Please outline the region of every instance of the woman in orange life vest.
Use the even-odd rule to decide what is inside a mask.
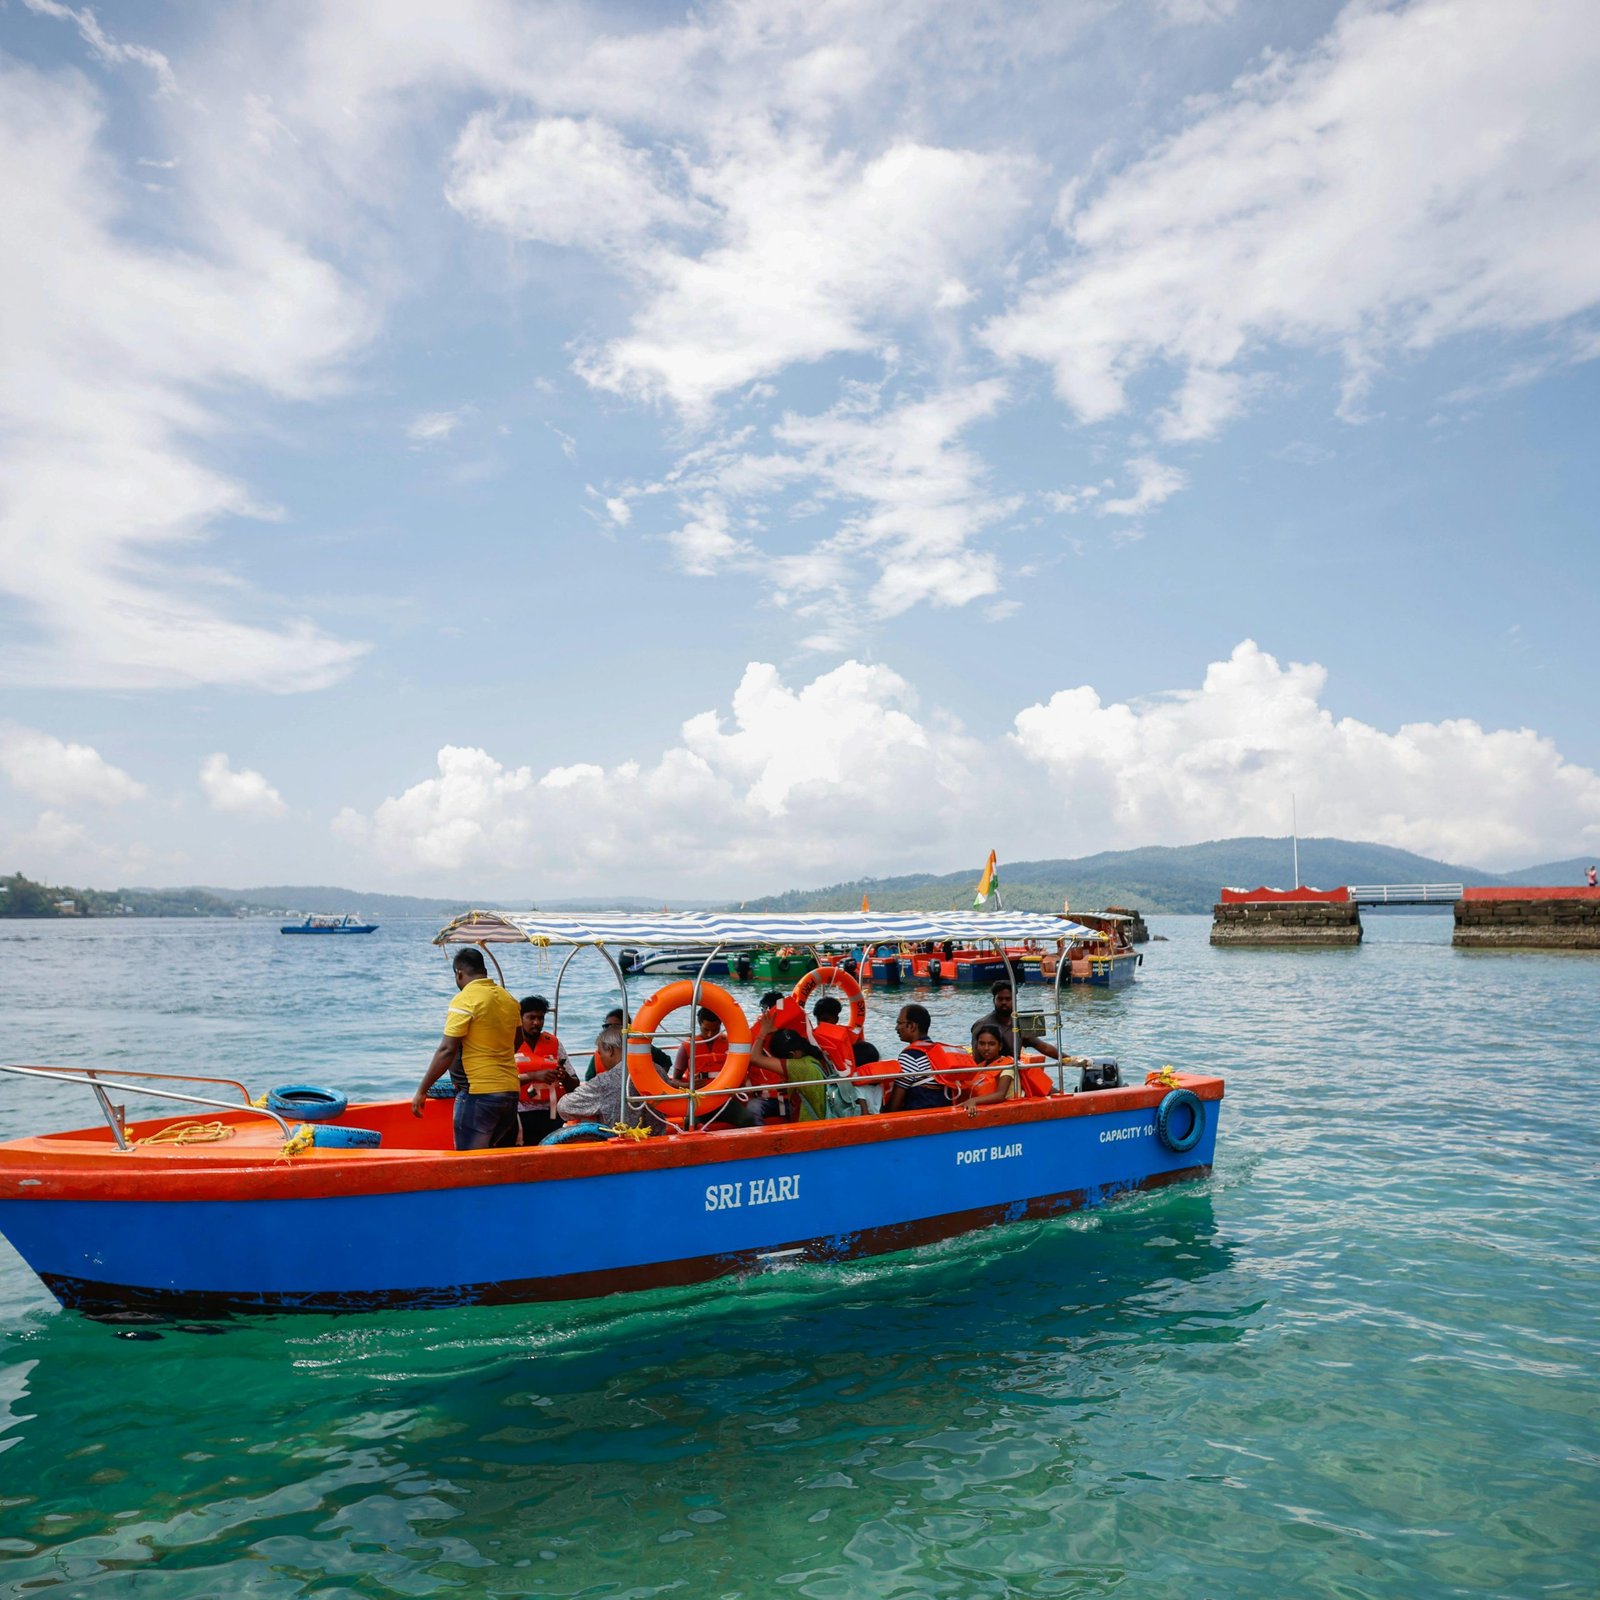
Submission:
[[[973,1055],[977,1066],[988,1069],[973,1079],[971,1087],[972,1102],[979,1105],[996,1104],[1012,1098],[1042,1098],[1050,1096],[1054,1091],[1047,1072],[1041,1067],[1024,1062],[1019,1066],[1013,1058],[1004,1054],[1004,1042],[999,1027],[981,1022],[974,1031]]]
[[[555,1113],[560,1096],[577,1082],[558,1036],[543,1031],[549,1007],[544,996],[534,995],[520,1000],[521,1036],[515,1056],[519,1086],[518,1114],[523,1146],[536,1144],[559,1126]]]
[[[780,1027],[804,1029],[804,1014],[791,998],[778,991],[771,991],[760,996],[760,1011],[752,1027],[750,1065],[747,1077],[748,1084],[762,1090],[787,1082],[786,1062],[774,1056],[768,1047],[772,1036]],[[766,1119],[787,1115],[787,1096],[759,1093],[737,1096],[733,1099],[746,1114],[744,1125],[762,1126]],[[739,1125],[741,1118],[725,1116],[723,1120],[731,1125]]]

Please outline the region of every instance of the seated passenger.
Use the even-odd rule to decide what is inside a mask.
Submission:
[[[943,1048],[928,1039],[930,1019],[927,1009],[917,1004],[911,1004],[901,1009],[896,1021],[896,1032],[903,1046],[898,1059],[898,1076],[887,1088],[882,1106],[885,1112],[942,1108],[951,1104],[951,1094],[936,1076],[936,1059],[942,1060]]]
[[[728,1056],[729,1042],[717,1012],[702,1006],[697,1013],[697,1037],[694,1042],[693,1059],[697,1081],[702,1082],[720,1072]],[[686,1040],[678,1046],[671,1075],[675,1082],[687,1083],[691,1054],[690,1041]]]
[[[852,1076],[855,1069],[854,1045],[855,1039],[851,1030],[841,1024],[842,1002],[836,997],[826,994],[814,1003],[812,1035],[841,1075]]]
[[[520,1002],[522,1040],[517,1049],[517,1070],[519,1085],[518,1113],[523,1146],[536,1144],[556,1128],[555,1106],[563,1093],[577,1081],[558,1036],[544,1031],[549,1005],[543,995],[531,995]]]
[[[606,1013],[603,1028],[615,1028],[625,1037],[627,1030],[623,1007],[615,1007]],[[654,1064],[664,1076],[670,1074],[672,1063],[666,1052],[652,1043],[650,1053]],[[585,1080],[593,1079],[598,1073],[598,1054],[588,1064],[584,1076]]]
[[[628,1080],[627,1068],[619,1066],[624,1056],[624,1036],[619,1028],[607,1026],[598,1035],[595,1046],[596,1074],[562,1097],[556,1107],[557,1115],[563,1123],[592,1122],[608,1127],[620,1125],[623,1119],[623,1099]],[[658,1132],[666,1125],[657,1114],[645,1107],[634,1105],[629,1108],[628,1125],[649,1127]]]
[[[786,1082],[786,1062],[772,1054],[767,1046],[775,1030],[778,1007],[787,998],[779,992],[773,991],[760,997],[760,1011],[753,1026],[751,1050],[747,1081],[760,1091]],[[760,1127],[768,1119],[786,1117],[788,1096],[759,1093],[736,1097],[749,1112],[749,1124]]]
[[[979,1024],[973,1035],[973,1057],[978,1066],[987,1069],[972,1079],[967,1099],[974,1105],[997,1104],[1022,1095],[1017,1066],[1013,1059],[1003,1053],[1004,1046],[998,1028],[988,1024]]]
[[[827,1114],[827,1071],[821,1058],[819,1047],[792,1029],[778,1029],[767,1042],[766,1054],[783,1064],[784,1079],[787,1083],[803,1085],[796,1094],[785,1096],[791,1103],[790,1118],[800,1121],[823,1120]]]
[[[852,1052],[856,1076],[854,1087],[863,1113],[874,1114],[881,1110],[885,1086],[883,1082],[861,1082],[861,1078],[883,1077],[884,1069],[878,1049],[868,1041],[862,1039],[853,1041]]]

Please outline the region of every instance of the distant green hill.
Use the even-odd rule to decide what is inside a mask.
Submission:
[[[1064,900],[1080,910],[1127,904],[1148,912],[1209,913],[1221,887],[1293,886],[1293,846],[1290,839],[1257,837],[1214,841],[1183,847],[1148,847],[1076,858],[999,863],[1003,905],[1013,909],[1060,910]],[[1460,882],[1474,884],[1539,881],[1523,874],[1515,880],[1381,845],[1335,839],[1303,839],[1299,841],[1300,882],[1325,887],[1354,883]],[[856,909],[864,892],[875,910],[969,908],[979,872],[977,865],[958,872],[859,880],[815,890],[797,890],[747,903],[751,910],[795,911]],[[1547,867],[1527,869],[1534,874],[1556,870]]]

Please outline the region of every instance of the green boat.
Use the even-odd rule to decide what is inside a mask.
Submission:
[[[811,953],[789,952],[768,949],[755,952],[751,958],[750,982],[775,986],[791,986],[819,964]]]

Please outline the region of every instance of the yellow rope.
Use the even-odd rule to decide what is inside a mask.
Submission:
[[[650,1131],[648,1127],[631,1125],[619,1123],[613,1126],[612,1132],[620,1138],[637,1141],[650,1137]]]
[[[250,1101],[250,1104],[257,1109],[265,1109],[268,1103],[269,1095],[265,1093]]]
[[[1174,1088],[1179,1086],[1179,1080],[1172,1065],[1168,1064],[1156,1072],[1147,1073],[1145,1081],[1147,1086],[1158,1086],[1166,1088]]]
[[[311,1147],[314,1141],[314,1128],[309,1124],[302,1125],[291,1135],[281,1148],[280,1159],[286,1159]]]
[[[232,1137],[236,1130],[220,1121],[202,1122],[190,1119],[169,1125],[133,1142],[137,1146],[168,1144],[183,1145],[219,1141]]]

